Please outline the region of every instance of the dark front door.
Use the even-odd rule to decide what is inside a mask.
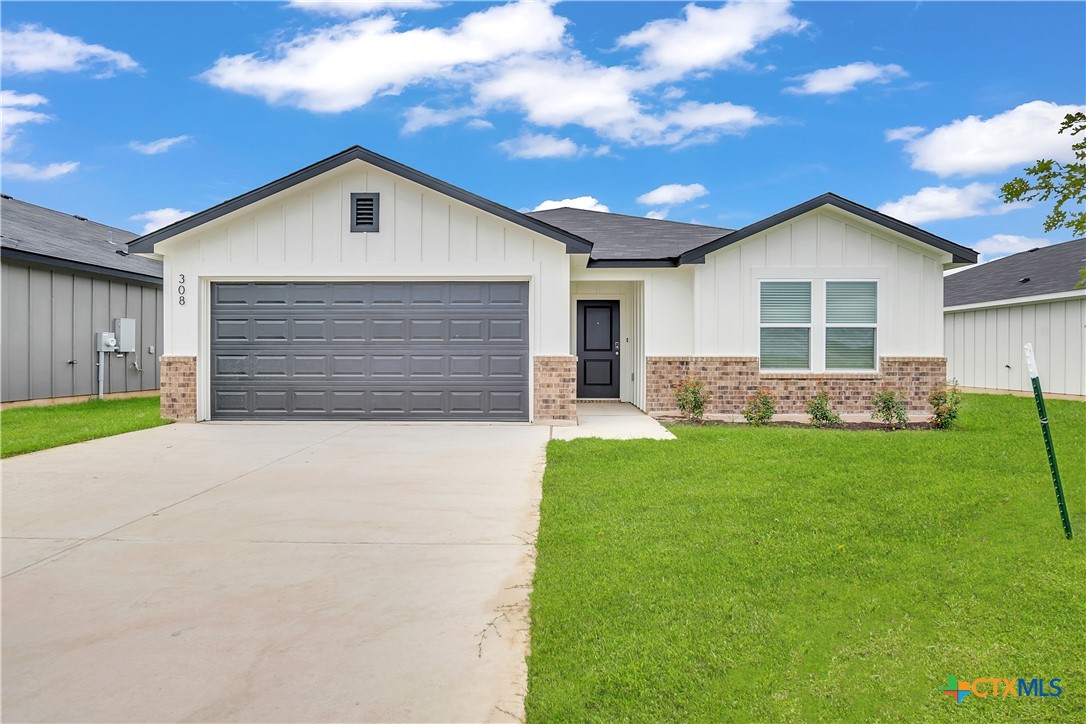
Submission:
[[[579,398],[619,398],[619,301],[604,301],[586,300],[577,302],[578,377],[577,392]]]

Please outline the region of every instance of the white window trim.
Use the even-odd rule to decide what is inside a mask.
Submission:
[[[882,296],[882,285],[879,278],[838,277],[819,279],[779,277],[758,279],[758,289],[755,302],[755,318],[758,322],[758,345],[759,371],[768,374],[824,373],[865,375],[880,372],[879,346],[882,335],[882,310],[884,306]],[[762,284],[768,282],[806,282],[811,284],[811,322],[807,324],[797,323],[761,323],[761,312]],[[827,311],[827,291],[826,286],[828,282],[873,282],[876,286],[876,323],[837,323],[831,324],[826,321]],[[871,328],[875,329],[874,352],[874,367],[870,369],[860,368],[827,368],[825,356],[826,346],[826,332],[827,328]],[[761,328],[809,328],[808,368],[765,368],[761,366]]]
[[[815,367],[815,351],[816,347],[814,343],[816,311],[815,304],[815,280],[803,278],[767,278],[759,280],[755,314],[758,321],[759,369],[772,374],[807,373],[813,371]],[[811,308],[810,321],[806,323],[761,323],[761,309],[762,285],[766,283],[778,283],[780,282],[788,282],[809,283],[811,291]],[[762,355],[761,350],[761,328],[808,328],[808,368],[778,368],[766,369],[761,366]]]
[[[880,355],[878,351],[881,335],[881,286],[878,279],[870,278],[833,278],[822,280],[823,313],[822,318],[822,338],[821,349],[823,370],[829,373],[862,373],[879,372]],[[827,286],[828,282],[870,282],[875,284],[876,318],[875,323],[829,323],[827,319]],[[874,329],[873,368],[828,368],[825,364],[825,349],[826,339],[825,330],[832,328],[857,328]]]

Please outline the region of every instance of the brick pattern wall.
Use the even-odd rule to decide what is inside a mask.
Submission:
[[[577,358],[573,356],[535,356],[533,360],[534,388],[534,420],[576,420],[576,390]]]
[[[913,412],[928,412],[927,397],[933,389],[946,383],[946,359],[939,357],[881,357],[879,373],[760,373],[757,357],[648,357],[646,361],[646,412],[653,414],[677,414],[674,398],[674,385],[684,377],[695,376],[703,380],[712,396],[706,414],[737,414],[751,395],[760,387],[767,387],[778,401],[778,413],[805,413],[807,401],[823,386],[829,391],[831,403],[838,412],[855,413],[869,412],[872,394],[885,387],[894,387],[902,390],[907,398],[907,408]]]
[[[711,398],[707,414],[737,411],[759,386],[758,359],[753,357],[646,357],[646,411],[650,414],[677,414],[674,395],[674,386],[684,378],[694,376],[704,381]]]
[[[946,358],[941,357],[881,357],[880,366],[883,373],[884,385],[901,389],[908,399],[908,408],[913,411],[931,411],[927,399],[933,390],[946,384],[947,376]]]
[[[196,358],[192,356],[162,356],[160,362],[161,417],[177,421],[196,421]]]

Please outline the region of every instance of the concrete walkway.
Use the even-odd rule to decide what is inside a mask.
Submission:
[[[654,419],[629,403],[611,402],[587,402],[577,404],[578,424],[574,426],[553,428],[553,438],[563,440],[591,437],[613,440],[648,439],[665,440],[674,440],[675,436]]]
[[[13,458],[3,462],[3,721],[231,721],[264,722],[430,721],[513,721],[522,717],[526,682],[527,608],[547,426],[522,425],[305,423],[172,425]]]

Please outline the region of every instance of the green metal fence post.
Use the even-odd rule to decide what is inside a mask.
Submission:
[[[1045,405],[1032,345],[1027,342],[1024,349],[1041,426],[1058,506],[1065,535],[1068,540],[1072,540],[1073,532],[1065,498],[1052,439]]]

